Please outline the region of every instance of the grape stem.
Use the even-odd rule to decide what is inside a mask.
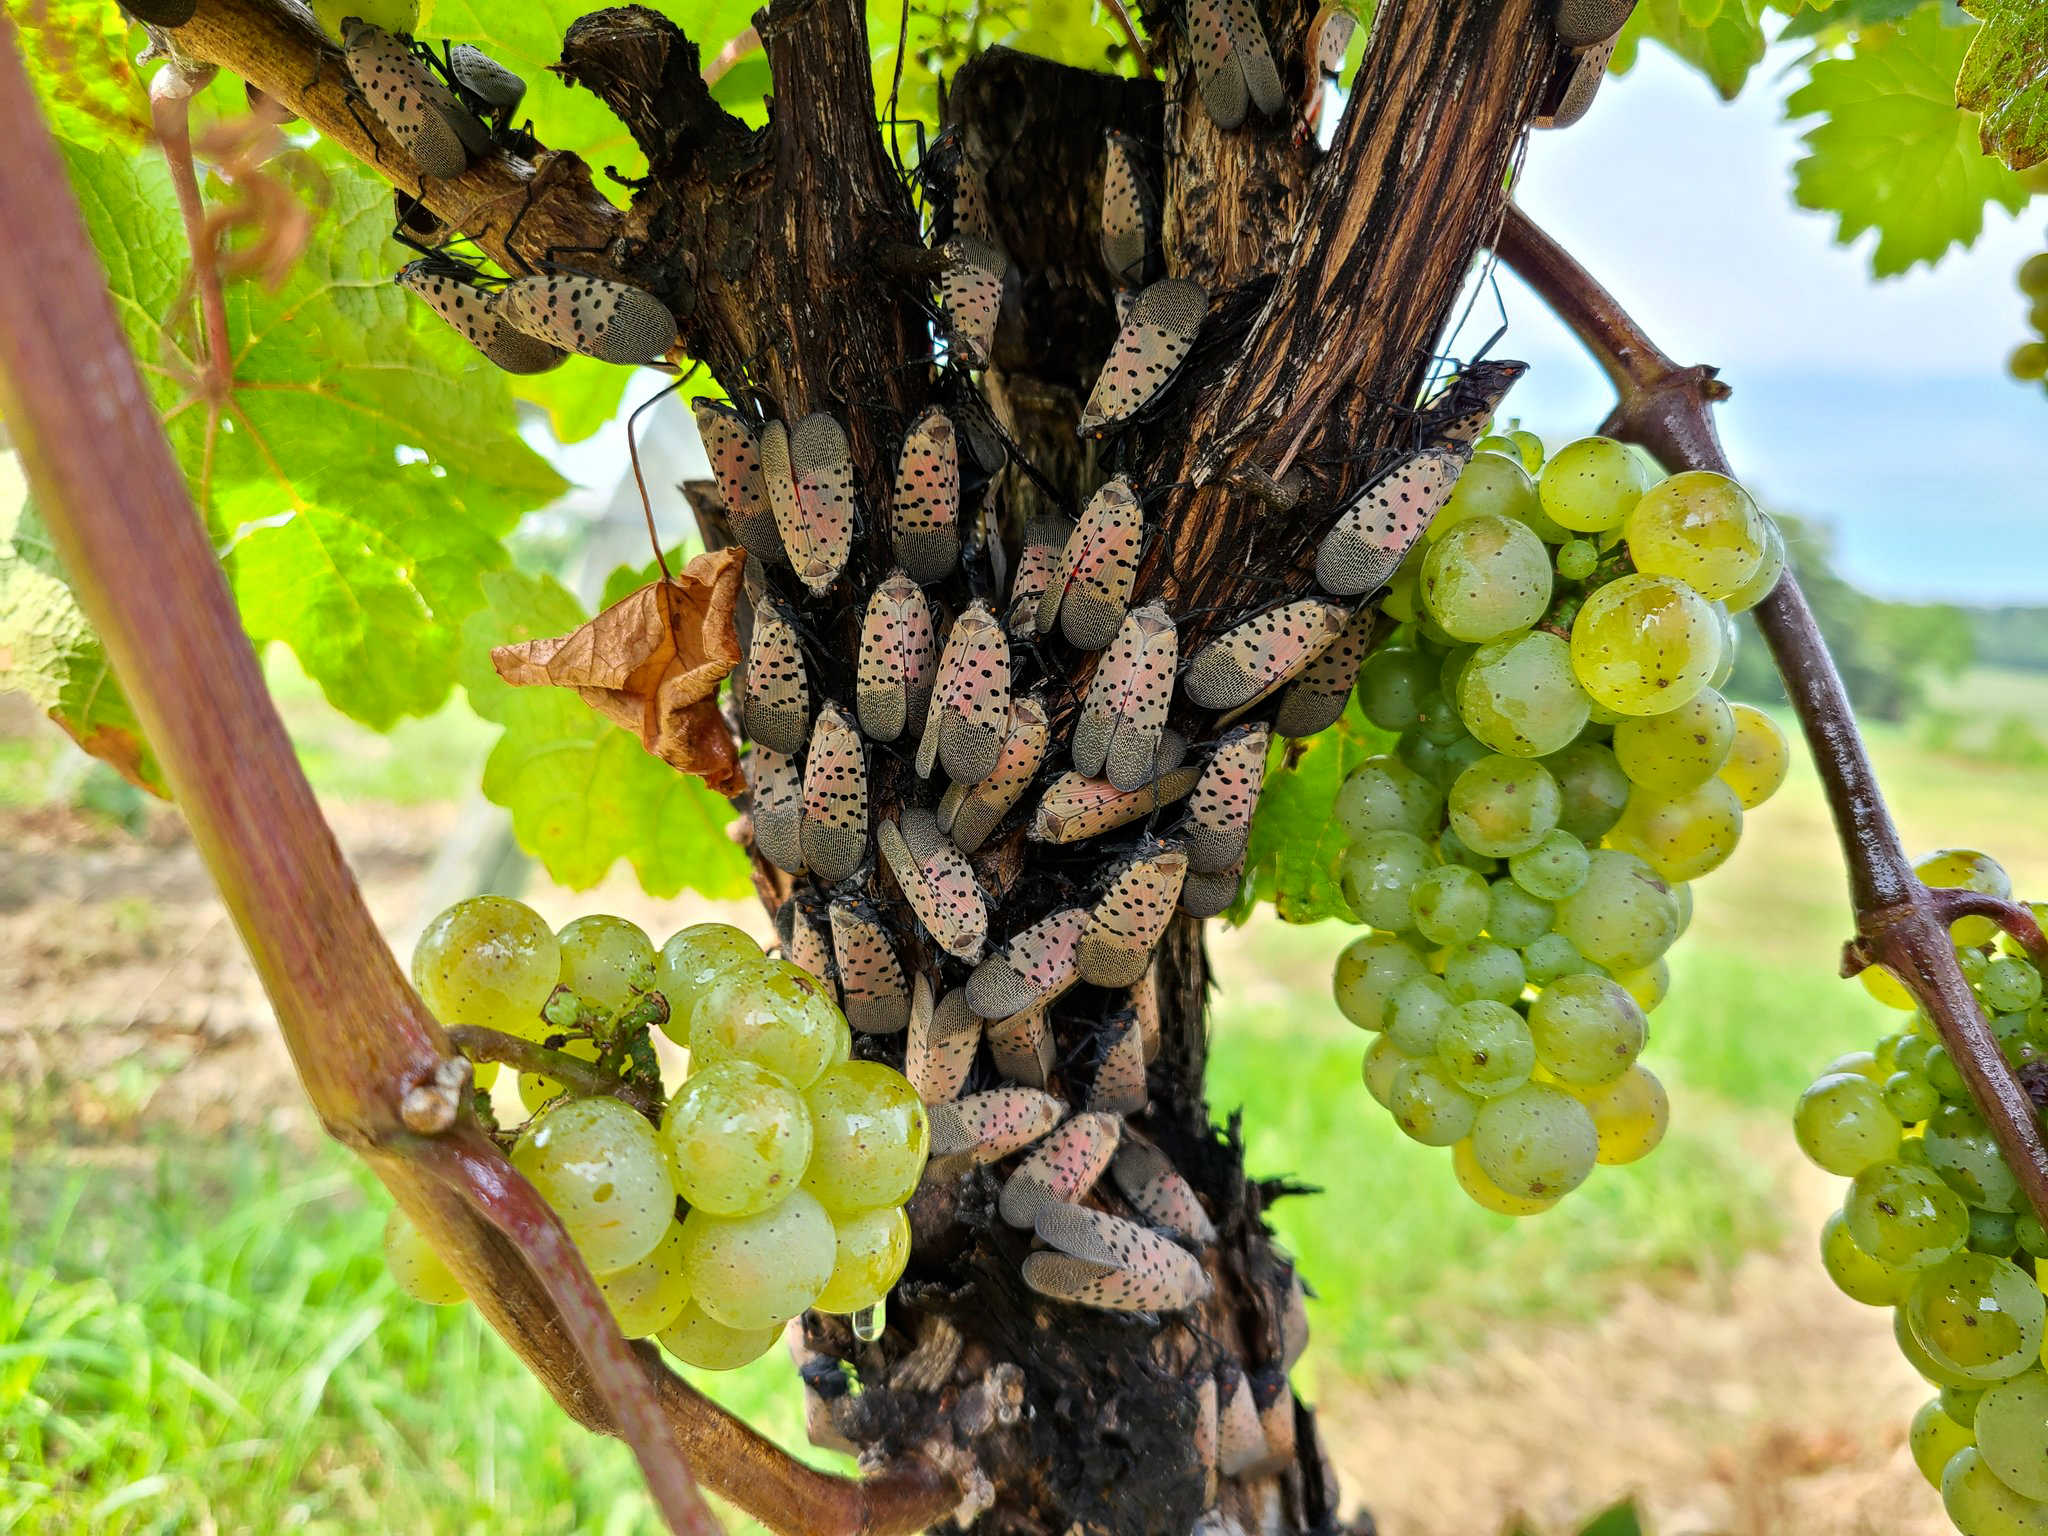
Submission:
[[[474,1062],[500,1062],[519,1072],[540,1074],[562,1083],[576,1097],[614,1096],[642,1114],[656,1119],[664,1108],[659,1093],[646,1085],[620,1077],[601,1062],[590,1062],[517,1036],[478,1026],[459,1026],[447,1031],[451,1043]]]
[[[1929,1016],[2039,1219],[2048,1224],[2048,1151],[2030,1096],[2006,1058],[1957,962],[1948,926],[1957,915],[1985,915],[2014,935],[2037,961],[2048,959],[2048,945],[2031,913],[2015,903],[1960,890],[1928,888],[1916,877],[1857,729],[1847,692],[1791,568],[1753,612],[1813,755],[1843,848],[1856,931],[1845,952],[1844,973],[1881,963],[1899,979]],[[1668,467],[1733,473],[1719,442],[1710,406],[1730,394],[1711,366],[1682,366],[1659,349],[1626,310],[1576,260],[1512,204],[1494,241],[1494,251],[1542,297],[1602,366],[1617,390],[1618,404],[1600,431],[1642,445]]]

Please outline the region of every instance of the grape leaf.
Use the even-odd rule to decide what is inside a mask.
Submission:
[[[1927,0],[1834,0],[1827,6],[1809,6],[1797,11],[1778,36],[1782,41],[1809,37],[1826,30],[1832,34],[1839,32],[1845,42],[1853,30],[1901,20],[1920,7]]]
[[[519,376],[510,381],[513,395],[546,411],[553,436],[562,444],[579,442],[593,435],[617,414],[619,405],[634,370],[573,354],[559,367],[544,374]]]
[[[1248,888],[1229,912],[1229,921],[1240,925],[1258,900],[1270,901],[1281,920],[1306,924],[1347,913],[1338,885],[1338,869],[1350,840],[1331,814],[1337,791],[1351,771],[1367,757],[1391,750],[1395,738],[1366,721],[1354,697],[1337,723],[1304,744],[1276,741],[1254,816],[1247,851]]]
[[[1944,27],[1939,8],[1928,5],[1901,23],[1862,30],[1847,56],[1816,61],[1808,82],[1787,99],[1788,118],[1819,115],[1823,120],[1803,134],[1808,153],[1795,165],[1795,197],[1801,205],[1837,215],[1836,240],[1847,245],[1871,229],[1879,236],[1871,254],[1872,271],[1880,276],[1902,273],[1919,262],[1935,263],[1951,246],[1972,244],[1982,230],[1984,206],[1992,201],[2015,212],[2029,197],[2017,176],[1980,149],[1976,124],[1954,102],[1954,83],[1975,29]]]
[[[1597,1514],[1579,1529],[1577,1536],[1643,1536],[1642,1518],[1636,1499],[1630,1497]]]
[[[750,887],[745,856],[723,830],[735,814],[730,804],[647,753],[633,735],[601,718],[569,691],[513,688],[498,678],[489,653],[496,646],[568,633],[588,618],[578,601],[552,578],[503,569],[482,577],[484,604],[463,625],[461,679],[476,713],[506,728],[486,762],[482,786],[486,797],[510,811],[517,840],[561,883],[580,890],[598,883],[621,856],[630,859],[644,889],[664,899],[687,887],[717,898],[742,897]]]
[[[48,125],[57,138],[88,148],[135,148],[143,145],[151,129],[146,84],[133,59],[147,41],[145,32],[106,0],[8,0],[5,11],[19,30],[21,51]]]
[[[1621,34],[1611,65],[1615,73],[1625,73],[1634,63],[1643,41],[1655,40],[1706,76],[1723,98],[1733,100],[1764,53],[1765,39],[1762,28],[1763,0],[1640,0]]]
[[[1970,45],[1955,86],[1958,105],[1981,113],[1980,140],[1983,149],[2015,170],[2024,170],[2048,158],[2048,7],[2039,0],[1988,0],[1971,8],[1981,10],[1984,19]]]

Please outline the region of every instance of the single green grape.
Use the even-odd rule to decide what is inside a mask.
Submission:
[[[1941,1097],[1923,1072],[1902,1069],[1888,1077],[1881,1090],[1885,1105],[1904,1124],[1917,1124],[1928,1119],[1941,1105]]]
[[[2012,378],[2021,382],[2037,382],[2048,376],[2048,345],[2040,341],[2028,341],[2016,346],[2008,356],[2007,369]]]
[[[2039,973],[2026,960],[2002,955],[1991,960],[1979,985],[1981,998],[1987,1007],[2002,1013],[2024,1012],[2041,999],[2042,983]]]
[[[1514,429],[1507,434],[1507,439],[1515,445],[1522,465],[1532,476],[1541,469],[1545,454],[1544,445],[1539,435],[1526,429]]]
[[[1552,903],[1572,894],[1583,886],[1589,869],[1589,854],[1583,842],[1560,826],[1551,830],[1535,845],[1512,856],[1509,865],[1512,881],[1525,892],[1543,902]]]
[[[2017,1250],[2015,1213],[1972,1207],[1970,1214],[1971,1230],[1967,1246],[1972,1251],[2009,1259]]]
[[[1513,633],[1476,648],[1463,669],[1456,694],[1462,719],[1473,736],[1494,751],[1517,757],[1541,757],[1568,746],[1587,723],[1590,701],[1573,676],[1568,641],[1548,631],[1531,629]]]
[[[1976,1443],[1970,1430],[1956,1423],[1942,1409],[1940,1397],[1936,1397],[1923,1404],[1913,1417],[1909,1431],[1909,1447],[1916,1466],[1925,1480],[1937,1490],[1941,1487],[1944,1469],[1957,1452]]]
[[[1561,976],[1580,974],[1607,975],[1605,968],[1585,959],[1570,939],[1561,933],[1552,932],[1525,946],[1522,952],[1526,979],[1529,984],[1541,988],[1549,985]]]
[[[1552,929],[1555,915],[1554,905],[1533,895],[1512,879],[1496,879],[1490,887],[1487,931],[1492,937],[1508,947],[1518,949],[1533,943]]]
[[[1765,516],[1765,551],[1756,569],[1746,581],[1722,600],[1729,613],[1740,613],[1749,611],[1771,594],[1781,578],[1787,565],[1787,555],[1782,533],[1775,521]]]
[[[1966,1250],[1925,1271],[1916,1278],[1904,1306],[1914,1337],[1936,1363],[1971,1380],[1989,1382],[2020,1375],[2040,1362],[2048,1302],[2034,1276],[2010,1260]]]
[[[1477,651],[1479,646],[1459,644],[1448,649],[1439,662],[1437,683],[1440,696],[1456,705],[1465,667]]]
[[[1997,862],[1981,852],[1965,849],[1944,849],[1915,862],[1915,872],[1924,883],[1933,887],[1965,889],[2009,900],[2012,892],[2010,877]],[[1957,919],[1951,925],[1951,934],[1957,946],[1976,946],[1988,943],[1998,934],[1998,927],[1990,918],[1972,915]]]
[[[1438,856],[1446,863],[1455,863],[1488,876],[1498,868],[1499,860],[1475,851],[1466,846],[1453,829],[1446,826],[1437,839]]]
[[[1974,1432],[1977,1412],[1987,1389],[1980,1387],[1941,1386],[1937,1399],[1943,1413],[1958,1425]]]
[[[1335,968],[1333,991],[1340,1011],[1352,1023],[1369,1031],[1383,1028],[1386,1003],[1397,988],[1410,978],[1429,974],[1428,965],[1410,944],[1392,934],[1370,933],[1355,940],[1340,953]]]
[[[1433,944],[1456,945],[1476,937],[1485,927],[1489,908],[1489,891],[1486,879],[1475,871],[1452,864],[1429,869],[1412,886],[1410,896],[1413,928]]]
[[[1435,543],[1454,525],[1477,515],[1495,515],[1526,523],[1542,515],[1534,482],[1516,454],[1483,450],[1476,448],[1460,475],[1450,496],[1427,529],[1425,538]]]
[[[699,997],[691,1012],[690,1046],[694,1063],[706,1064],[733,1059],[750,1059],[774,1072],[800,1091],[810,1087],[833,1059],[845,1053],[848,1025],[823,983],[788,961],[771,961],[726,972]]]
[[[1893,1329],[1895,1346],[1908,1365],[1927,1382],[1941,1389],[1945,1393],[1958,1389],[1981,1390],[1985,1383],[1973,1381],[1941,1364],[1928,1353],[1915,1336],[1910,1326],[1905,1307],[1903,1303],[1893,1309]]]
[[[691,1297],[685,1272],[685,1247],[682,1223],[672,1221],[650,1255],[633,1264],[595,1277],[623,1338],[636,1339],[657,1334],[674,1323]]]
[[[1478,1102],[1461,1087],[1456,1077],[1442,1061],[1432,1059],[1407,1062],[1398,1069],[1392,1083],[1388,1107],[1400,1129],[1412,1139],[1426,1146],[1450,1146],[1470,1133]]]
[[[1957,965],[1966,979],[1973,987],[1981,983],[1988,969],[1990,958],[1981,948],[1966,946],[1959,943],[1956,956]]]
[[[1752,810],[1769,800],[1783,784],[1789,768],[1789,751],[1784,733],[1768,715],[1751,705],[1737,704],[1730,706],[1734,729],[1727,757],[1717,771],[1718,777],[1732,789],[1743,810]]]
[[[654,945],[638,926],[621,917],[594,913],[574,920],[556,934],[561,960],[559,980],[587,1006],[606,1013],[616,1012],[656,985]]]
[[[1929,1118],[1923,1141],[1929,1166],[1969,1203],[1996,1211],[2014,1211],[2024,1202],[2020,1186],[1983,1117],[1967,1104],[1945,1104]]]
[[[1853,1300],[1871,1306],[1896,1306],[1902,1303],[1912,1283],[1913,1275],[1880,1262],[1857,1246],[1849,1230],[1844,1213],[1838,1210],[1830,1214],[1823,1226],[1821,1236],[1821,1256],[1824,1269],[1837,1288]]]
[[[1446,793],[1467,768],[1492,755],[1487,745],[1466,734],[1445,748],[1440,764],[1439,781]]]
[[[915,1190],[923,1172],[929,1145],[929,1129],[923,1104],[902,1073],[880,1062],[850,1061],[831,1068],[805,1095],[813,1123],[813,1154],[802,1185],[835,1216],[904,1203]]]
[[[1422,839],[1406,832],[1375,832],[1357,840],[1343,857],[1339,872],[1340,887],[1347,904],[1361,923],[1390,932],[1408,932],[1415,924],[1411,895],[1419,881],[1437,864],[1436,856]]]
[[[1615,975],[1612,979],[1626,990],[1646,1015],[1655,1011],[1669,993],[1671,977],[1667,958],[1661,957],[1649,965]]]
[[[1901,1270],[1923,1270],[1940,1263],[1961,1249],[1968,1238],[1968,1207],[1964,1200],[1931,1171],[1895,1160],[1866,1166],[1855,1175],[1843,1207],[1848,1227],[1857,1246],[1879,1262]]]
[[[1554,1207],[1563,1196],[1558,1194],[1535,1197],[1513,1193],[1497,1184],[1480,1166],[1472,1140],[1468,1138],[1455,1144],[1452,1150],[1453,1173],[1458,1184],[1474,1202],[1490,1212],[1517,1218],[1540,1214]]]
[[[1433,681],[1426,660],[1411,646],[1389,645],[1374,652],[1361,667],[1356,689],[1360,705],[1367,718],[1381,729],[1399,732],[1411,728],[1420,720],[1420,703]]]
[[[2035,1259],[2048,1259],[2048,1231],[2029,1210],[2016,1213],[2015,1228],[2015,1239],[2019,1249]]]
[[[1574,619],[1570,646],[1574,669],[1582,686],[1593,700],[1628,716],[1654,715],[1680,706],[1706,685],[1718,662],[1722,646],[1719,621],[1711,605],[1685,585],[1671,578],[1637,573],[1616,578],[1591,592]]]
[[[1595,849],[1589,855],[1587,879],[1580,889],[1555,905],[1555,926],[1586,958],[1612,970],[1632,970],[1651,964],[1668,950],[1680,932],[1680,904],[1671,885],[1636,854],[1616,849]]]
[[[1929,1047],[1921,1070],[1945,1100],[1961,1102],[1967,1098],[1967,1088],[1961,1075],[1945,1047],[1936,1042]]]
[[[1529,1083],[1483,1104],[1476,1117],[1471,1140],[1479,1168],[1506,1193],[1543,1199],[1571,1192],[1589,1176],[1599,1153],[1598,1132],[1585,1105],[1557,1086],[1540,1083]]]
[[[707,923],[690,926],[671,936],[663,945],[656,960],[656,982],[670,1005],[670,1015],[662,1030],[679,1045],[689,1046],[695,1006],[719,981],[741,969],[758,968],[768,963],[757,944],[741,930],[726,924]]]
[[[1520,451],[1511,439],[1504,435],[1490,433],[1473,444],[1474,454],[1485,452],[1506,454],[1520,464]]]
[[[1731,753],[1736,733],[1735,717],[1728,703],[1719,692],[1708,686],[1675,709],[1656,715],[1625,719],[1615,726],[1612,749],[1623,771],[1634,784],[1660,794],[1677,795],[1700,787],[1719,772]]]
[[[783,1336],[780,1324],[752,1329],[736,1329],[716,1320],[693,1301],[685,1304],[677,1318],[657,1336],[662,1346],[687,1365],[709,1370],[735,1370],[759,1358]]]
[[[813,1152],[813,1126],[807,1102],[788,1081],[750,1060],[714,1062],[693,1071],[666,1109],[660,1132],[678,1191],[691,1206],[719,1216],[744,1216],[770,1208],[798,1186]]]
[[[1910,1012],[1918,1007],[1912,995],[1887,968],[1880,964],[1871,964],[1858,973],[1858,980],[1865,990],[1875,999],[1888,1007]]]
[[[1524,523],[1492,514],[1479,514],[1455,523],[1430,548],[1422,569],[1422,597],[1427,610],[1448,635],[1469,643],[1489,641],[1536,624],[1550,603],[1553,576],[1548,551],[1540,537]]]
[[[2008,1487],[2029,1498],[2048,1502],[2048,1373],[2037,1367],[1991,1387],[1980,1400],[1975,1419],[1975,1441],[1992,1471]]]
[[[1461,1003],[1442,1024],[1436,1044],[1436,1058],[1452,1084],[1474,1097],[1490,1099],[1513,1092],[1528,1082],[1536,1058],[1528,1024],[1517,1010],[1493,999],[1477,999]]]
[[[1391,1090],[1394,1077],[1411,1058],[1398,1049],[1390,1037],[1383,1033],[1374,1038],[1363,1058],[1361,1076],[1369,1095],[1384,1108],[1391,1108]]]
[[[1380,832],[1403,832],[1420,837],[1432,835],[1443,819],[1444,792],[1397,756],[1379,755],[1365,759],[1348,775],[1333,804],[1333,816],[1343,831],[1355,841]]]
[[[608,1097],[562,1101],[530,1121],[511,1152],[511,1162],[553,1208],[593,1272],[600,1274],[635,1263],[650,1254],[673,1219],[676,1194],[667,1162],[653,1126],[622,1102]]]
[[[1598,564],[1599,551],[1595,543],[1580,537],[1573,537],[1560,546],[1555,554],[1555,565],[1558,574],[1570,580],[1583,580],[1592,574]]]
[[[1901,1142],[1900,1124],[1877,1086],[1861,1075],[1834,1072],[1817,1080],[1802,1094],[1794,1114],[1795,1139],[1809,1158],[1824,1170],[1847,1177],[1896,1156]]]
[[[1944,1471],[1941,1486],[1945,1512],[1961,1536],[2044,1536],[2048,1531],[2048,1503],[2025,1497],[2003,1483],[1985,1460],[1979,1447],[1969,1446],[1956,1452]]]
[[[1433,975],[1421,975],[1403,981],[1388,998],[1383,1014],[1385,1036],[1401,1054],[1415,1059],[1433,1055],[1442,1026],[1457,1005],[1444,979]]]
[[[1631,786],[1608,744],[1583,740],[1543,760],[1560,787],[1561,801],[1558,825],[1589,848],[1599,843],[1623,813]]]
[[[1445,959],[1443,977],[1451,999],[1460,1004],[1476,1000],[1488,1000],[1507,1005],[1519,998],[1526,982],[1520,955],[1514,949],[1493,939],[1479,938],[1451,948]]]
[[[1631,1069],[1647,1041],[1648,1026],[1644,1013],[1627,991],[1611,979],[1588,975],[1562,976],[1540,992],[1530,1008],[1528,1022],[1538,1063],[1566,1084],[1593,1086],[1614,1081]]]
[[[1618,1166],[1641,1160],[1660,1144],[1669,1126],[1670,1109],[1668,1095],[1657,1077],[1638,1062],[1615,1080],[1600,1084],[1557,1084],[1584,1105],[1592,1119],[1597,1137],[1596,1161],[1601,1165]]]
[[[1627,446],[1607,437],[1591,436],[1564,445],[1545,462],[1538,484],[1540,502],[1546,514],[1562,527],[1579,532],[1599,532],[1621,527],[1652,481],[1642,461]]]
[[[1467,846],[1490,857],[1505,857],[1534,846],[1558,823],[1562,796],[1557,782],[1540,763],[1492,753],[1463,771],[1452,786],[1447,801],[1450,826]]]
[[[1819,1075],[1824,1076],[1837,1073],[1853,1073],[1881,1087],[1887,1074],[1880,1064],[1875,1052],[1859,1050],[1843,1053],[1832,1060]]]
[[[386,1264],[399,1290],[412,1299],[434,1306],[455,1304],[466,1299],[464,1290],[439,1255],[401,1208],[393,1207],[383,1228],[382,1245]]]
[[[684,1221],[687,1277],[693,1304],[732,1329],[754,1330],[778,1326],[809,1307],[823,1291],[836,1260],[836,1235],[831,1216],[817,1200],[801,1188],[767,1211],[740,1218],[721,1218],[693,1209]]]
[[[323,32],[336,42],[345,42],[343,23],[346,18],[353,17],[389,33],[410,37],[418,27],[421,10],[419,0],[313,0],[314,17]]]
[[[2019,268],[2016,280],[2018,288],[2023,295],[2036,299],[2048,297],[2048,251],[2031,255]]]
[[[1609,833],[1610,845],[1638,854],[1669,882],[1684,883],[1712,872],[1726,862],[1740,842],[1743,823],[1742,808],[1733,790],[1719,779],[1711,779],[1694,789],[1672,796],[1638,788],[1632,795],[1621,819]]]
[[[543,919],[529,907],[509,898],[485,895],[461,900],[435,917],[425,928],[413,954],[413,978],[423,1001],[441,1024],[485,1027],[537,1041],[550,1031],[540,1012],[560,980],[561,966],[559,944]]]
[[[1740,589],[1756,572],[1763,559],[1767,541],[1765,517],[1747,491],[1733,479],[1711,471],[1691,470],[1671,475],[1648,490],[1630,511],[1625,526],[1630,556],[1638,571],[1675,578],[1710,600],[1719,600]]]
[[[889,1206],[834,1218],[835,1256],[830,1278],[811,1306],[822,1313],[849,1314],[874,1305],[884,1298],[905,1270],[912,1246],[909,1222],[901,1207]]]
[[[1417,622],[1421,615],[1419,588],[1421,564],[1426,551],[1426,544],[1419,543],[1401,560],[1380,599],[1381,609],[1397,622],[1405,624]]]

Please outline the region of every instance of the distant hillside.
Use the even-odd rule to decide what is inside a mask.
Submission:
[[[2008,606],[1992,608],[1968,608],[1963,610],[1971,626],[1978,660],[1984,664],[2034,671],[2048,671],[2048,608]]]

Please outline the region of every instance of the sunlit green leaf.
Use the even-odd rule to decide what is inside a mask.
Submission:
[[[1640,1511],[1635,1499],[1631,1497],[1616,1504],[1592,1518],[1579,1528],[1578,1536],[1644,1536],[1644,1527]]]
[[[521,376],[511,379],[510,388],[515,396],[545,410],[553,436],[561,443],[574,443],[590,437],[615,416],[634,370],[585,357],[571,355],[562,366],[542,374]]]
[[[1701,72],[1724,98],[1733,100],[1762,56],[1766,45],[1762,26],[1763,0],[1640,0],[1621,36],[1611,67],[1621,73],[1632,67],[1639,47],[1646,39],[1658,42]]]
[[[1255,901],[1269,901],[1283,921],[1306,924],[1346,913],[1337,882],[1339,866],[1350,841],[1330,813],[1338,790],[1352,769],[1369,756],[1390,750],[1395,738],[1367,722],[1353,698],[1337,723],[1304,744],[1276,742],[1253,822],[1246,863],[1251,891],[1231,911],[1231,921],[1242,922]]]
[[[2039,0],[1983,0],[1973,7],[1984,19],[1962,65],[1955,94],[1960,106],[1982,113],[1981,142],[1984,149],[2015,169],[2026,169],[2048,158],[2048,7]]]

